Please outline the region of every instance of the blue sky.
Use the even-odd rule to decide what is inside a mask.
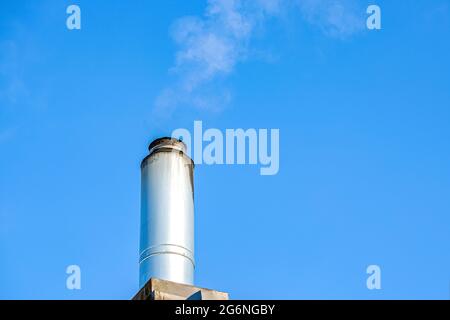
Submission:
[[[341,299],[450,298],[450,2],[446,0],[420,1],[297,0],[274,2],[262,0],[249,6],[213,6],[229,2],[185,1],[16,1],[0,3],[0,299],[129,299],[138,291],[140,161],[147,153],[148,142],[179,127],[192,130],[194,120],[202,120],[204,128],[280,128],[280,172],[274,176],[260,176],[258,166],[197,166],[195,174],[196,238],[196,284],[229,292],[232,298]],[[382,9],[382,30],[370,31],[365,28],[366,6],[375,3]],[[82,267],[82,290],[66,290],[66,266],[74,264]],[[81,6],[82,29],[69,31],[66,27],[66,8],[73,3]],[[366,267],[373,264],[381,266],[382,290],[366,289]],[[205,35],[212,35],[216,41],[204,43]]]

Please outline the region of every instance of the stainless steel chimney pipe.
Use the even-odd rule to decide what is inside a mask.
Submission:
[[[140,255],[140,288],[151,278],[155,278],[193,285],[195,264],[194,259],[194,207],[193,194],[194,190],[193,183],[194,163],[186,154],[186,146],[182,141],[172,138],[161,138],[152,142],[149,147],[149,154],[141,163],[141,210]]]

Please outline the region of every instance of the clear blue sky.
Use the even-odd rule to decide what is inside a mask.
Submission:
[[[195,120],[202,120],[205,128],[280,128],[280,172],[274,176],[260,176],[258,166],[196,166],[195,178],[197,285],[230,292],[232,298],[355,298],[359,299],[400,298],[450,299],[450,0],[343,1],[284,1],[274,8],[264,1],[250,8],[238,7],[207,16],[207,1],[52,1],[17,1],[0,2],[0,298],[109,299],[130,299],[138,290],[140,161],[147,153],[147,143],[180,127],[191,129]],[[373,2],[382,8],[382,31],[370,31],[365,28],[366,9]],[[65,268],[74,263],[82,269],[82,291],[67,291]],[[82,13],[82,30],[66,29],[66,7],[78,3]],[[378,264],[382,271],[382,290],[366,289],[367,265]],[[205,33],[227,40],[228,47],[210,51],[200,40]],[[225,27],[220,19],[228,12],[243,18],[236,30]],[[189,39],[182,38],[187,16],[195,16],[198,29]],[[193,77],[197,83],[191,93],[182,86]],[[186,58],[187,51],[198,55]]]

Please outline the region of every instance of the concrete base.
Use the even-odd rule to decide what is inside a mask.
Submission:
[[[229,297],[228,293],[207,289],[192,286],[159,279],[151,278],[145,285],[135,296],[132,300],[228,300]]]

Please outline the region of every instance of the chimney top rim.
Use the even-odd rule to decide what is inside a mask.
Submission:
[[[187,148],[185,143],[181,140],[171,137],[160,137],[162,138],[158,138],[151,142],[148,148],[150,154],[157,150],[161,148],[170,148],[181,151],[184,153],[186,153]]]

